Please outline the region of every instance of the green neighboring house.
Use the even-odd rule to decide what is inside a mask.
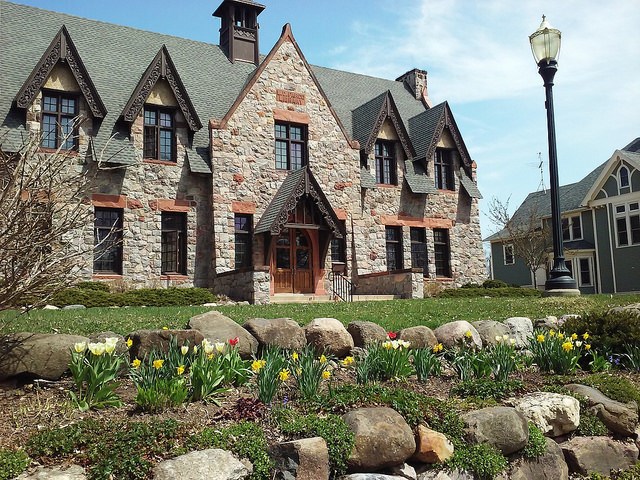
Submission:
[[[609,159],[576,183],[561,186],[559,191],[563,231],[565,261],[582,293],[611,293],[640,291],[640,137],[623,148],[615,151]],[[533,275],[524,261],[514,255],[512,242],[507,231],[504,229],[484,239],[491,244],[491,277],[508,283],[532,287],[534,283]],[[541,222],[549,222],[551,213],[549,191],[531,192],[512,216],[512,221],[526,221],[533,214],[539,215]],[[536,272],[535,284],[542,289],[554,254],[550,251],[548,264]]]

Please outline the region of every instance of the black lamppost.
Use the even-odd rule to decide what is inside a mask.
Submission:
[[[574,294],[579,293],[576,283],[566,266],[564,257],[560,207],[559,198],[559,188],[555,130],[553,99],[552,89],[554,76],[557,70],[557,62],[561,41],[561,32],[551,27],[543,14],[541,26],[529,37],[533,54],[539,69],[539,73],[544,81],[546,98],[549,162],[552,226],[554,257],[554,264],[544,288],[546,292],[557,291],[564,291],[568,294]]]

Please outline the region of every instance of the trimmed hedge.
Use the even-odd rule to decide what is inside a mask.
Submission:
[[[88,308],[93,307],[126,306],[181,306],[198,305],[215,301],[216,297],[207,289],[199,288],[191,288],[139,289],[131,290],[121,293],[110,293],[101,289],[74,287],[56,293],[52,298],[51,303],[59,307],[77,304],[83,305]]]
[[[444,298],[458,298],[481,297],[541,297],[542,293],[535,289],[515,287],[494,287],[486,288],[466,287],[468,288],[450,289],[443,290],[438,296]]]

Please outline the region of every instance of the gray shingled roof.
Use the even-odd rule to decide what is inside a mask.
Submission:
[[[434,179],[427,176],[424,165],[425,159],[421,158],[422,159],[408,160],[405,163],[405,179],[412,192],[416,194],[435,194],[438,192],[434,184]]]
[[[374,176],[370,172],[364,165],[361,169],[361,179],[360,184],[361,188],[370,188],[368,189],[376,188],[376,180]]]
[[[414,117],[409,120],[409,131],[416,153],[416,157],[426,157],[427,152],[433,140],[434,135],[440,120],[444,114],[446,103],[445,101]]]
[[[561,212],[573,211],[582,208],[581,203],[586,194],[598,177],[608,161],[605,161],[578,182],[567,185],[560,186],[558,193],[560,201],[560,208]],[[527,219],[533,214],[542,218],[551,216],[550,194],[550,190],[540,191],[530,193],[512,216],[512,221],[516,222],[520,219]],[[509,238],[507,233],[504,229],[486,238],[484,241],[494,241]]]
[[[361,149],[365,147],[374,128],[375,124],[379,117],[388,92],[384,92],[362,105],[352,111],[353,139],[359,141]]]
[[[221,119],[228,111],[255,69],[253,64],[242,62],[231,63],[217,45],[170,36],[10,3],[2,1],[0,72],[2,72],[2,88],[0,92],[0,111],[3,116],[0,134],[9,128],[24,124],[24,111],[11,107],[15,96],[61,27],[65,25],[92,80],[108,111],[97,132],[94,144],[95,153],[104,150],[120,163],[127,164],[135,161],[133,149],[121,145],[128,142],[128,126],[119,120],[119,116],[143,74],[162,46],[165,45],[198,115],[204,123],[211,118]],[[375,100],[390,92],[412,143],[420,154],[433,132],[432,119],[439,118],[444,104],[428,109],[400,82],[321,67],[310,66],[348,133],[355,139],[365,138],[369,115],[365,110],[375,107]],[[192,148],[187,154],[192,172],[209,173],[207,126],[194,133]],[[116,138],[109,140],[116,133]]]
[[[293,193],[296,186],[304,180],[307,169],[306,167],[291,172],[285,179],[260,218],[254,232],[257,234],[270,232],[276,223],[279,216],[287,201]]]
[[[466,172],[464,168],[460,168],[459,172],[459,176],[460,182],[463,187],[467,192],[471,198],[481,199],[483,198],[477,186],[473,180],[467,176]]]

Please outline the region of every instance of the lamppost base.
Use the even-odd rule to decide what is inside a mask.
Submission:
[[[544,296],[577,296],[581,294],[577,286],[576,281],[572,278],[568,270],[565,272],[561,270],[557,271],[552,270],[550,278],[546,281],[545,286]]]
[[[574,288],[576,289],[559,289],[543,290],[543,297],[567,297],[580,296],[581,294],[580,289]]]

